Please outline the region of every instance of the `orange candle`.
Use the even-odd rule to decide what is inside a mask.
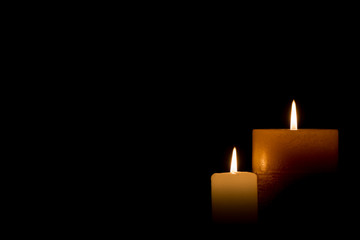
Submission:
[[[231,171],[228,173],[216,173],[212,175],[211,180],[212,213],[213,221],[219,223],[254,223],[257,221],[258,207],[257,178],[256,174],[248,172],[237,172],[237,165],[236,150],[234,147],[231,166]]]
[[[280,193],[291,184],[311,174],[327,173],[336,171],[338,163],[338,129],[297,129],[296,109],[295,102],[293,100],[291,118],[290,129],[254,129],[252,134],[253,138],[253,153],[252,163],[253,171],[258,175],[259,199],[260,205],[268,205]]]

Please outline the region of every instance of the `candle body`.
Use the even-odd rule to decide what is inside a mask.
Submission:
[[[256,174],[248,172],[237,172],[235,173],[216,173],[212,175],[211,180],[212,213],[213,221],[219,223],[254,223],[257,221],[258,209],[257,177]]]
[[[310,175],[322,173],[330,173],[336,171],[338,163],[338,130],[332,129],[302,129],[298,130],[278,129],[253,129],[253,153],[252,163],[253,171],[258,175],[259,201],[260,207],[268,205],[283,191],[292,184]]]
[[[304,129],[298,130],[276,129],[271,129],[267,130],[263,129],[253,129],[253,171],[259,173],[274,173],[278,172],[297,173],[304,172],[308,173],[312,172],[316,173],[323,172],[330,172],[336,170],[338,162],[338,130]]]

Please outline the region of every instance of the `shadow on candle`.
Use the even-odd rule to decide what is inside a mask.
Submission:
[[[262,202],[262,208],[260,212],[259,219],[260,223],[280,224],[295,223],[309,224],[324,223],[336,223],[339,221],[338,217],[340,213],[341,205],[339,201],[341,197],[338,175],[329,173],[327,174],[317,174],[302,176],[292,177],[286,185],[279,186],[275,183],[284,182],[284,176],[272,179],[274,186],[268,185],[268,190],[262,191],[262,200],[266,199],[266,203]],[[266,194],[271,194],[271,196],[266,196]]]
[[[238,172],[234,173],[217,173],[213,174],[211,179],[212,185],[212,215],[214,223],[236,223],[247,224],[256,223],[258,215],[258,205],[257,182],[257,177],[254,173],[244,172]]]

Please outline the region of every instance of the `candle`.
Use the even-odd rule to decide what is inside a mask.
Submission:
[[[257,220],[258,203],[257,184],[257,178],[256,174],[248,172],[237,172],[237,163],[236,150],[234,146],[231,164],[231,168],[229,173],[216,173],[211,176],[211,186],[212,208],[212,213],[213,221],[219,223],[255,223]]]
[[[311,174],[328,173],[336,171],[338,162],[338,130],[334,129],[297,129],[296,108],[295,101],[293,101],[291,115],[290,129],[254,129],[252,134],[253,138],[253,154],[252,163],[253,171],[258,175],[259,189],[259,202],[260,206],[265,206],[270,204],[273,199],[291,184]]]

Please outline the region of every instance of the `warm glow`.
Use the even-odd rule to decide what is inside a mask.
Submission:
[[[237,159],[236,148],[234,147],[232,156],[231,165],[230,172],[234,174],[237,172]]]
[[[294,99],[292,103],[291,114],[291,119],[290,130],[297,130],[297,121],[296,106],[295,101]]]

